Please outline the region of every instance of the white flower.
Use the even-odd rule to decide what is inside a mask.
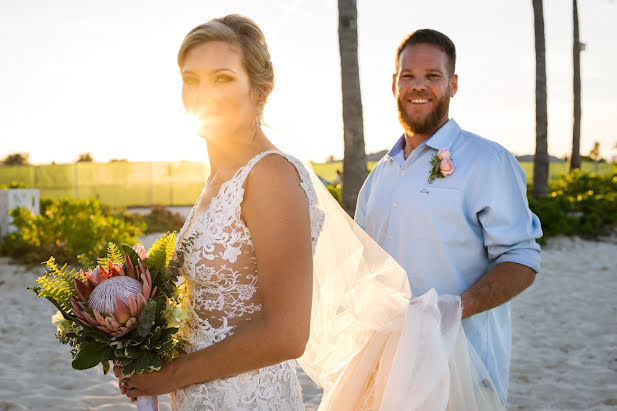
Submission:
[[[57,327],[57,332],[61,334],[65,334],[70,330],[72,323],[72,321],[68,320],[65,319],[59,309],[55,315],[51,317],[51,323]]]
[[[168,300],[164,313],[164,317],[166,320],[169,327],[181,328],[184,324],[188,317],[188,313],[186,309],[179,304],[175,304],[170,300]]]

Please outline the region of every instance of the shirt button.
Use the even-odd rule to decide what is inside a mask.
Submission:
[[[388,235],[387,238],[388,240],[392,240],[393,238],[393,236],[392,235]]]
[[[402,172],[401,170],[401,175],[404,176],[406,175],[406,171],[404,169]]]
[[[398,207],[398,202],[394,202],[393,205],[395,208]]]

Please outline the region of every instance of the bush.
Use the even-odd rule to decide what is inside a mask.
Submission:
[[[21,182],[13,181],[11,183],[7,185],[3,184],[0,184],[0,189],[25,189],[30,187],[26,184]]]
[[[530,208],[540,219],[544,233],[544,238],[557,234],[572,235],[580,235],[584,237],[596,237],[609,233],[617,224],[617,167],[610,175],[601,175],[588,173],[578,170],[567,176],[562,175],[559,179],[549,185],[549,196],[537,199],[529,199]]]
[[[326,187],[332,196],[336,199],[339,204],[341,204],[341,185],[339,184],[331,184],[326,186]]]
[[[179,231],[182,227],[186,219],[179,214],[170,211],[166,208],[162,206],[155,206],[151,208],[150,213],[143,216],[141,216],[147,227],[145,233],[164,232]]]
[[[60,261],[65,261],[70,264],[76,264],[78,255],[83,253],[92,260],[105,253],[107,242],[135,244],[146,224],[140,223],[131,223],[124,219],[111,215],[111,210],[101,205],[98,200],[48,199],[41,199],[40,215],[34,216],[28,209],[18,208],[10,211],[16,231],[4,237],[0,247],[2,254],[8,255],[27,263],[46,261],[52,255]]]

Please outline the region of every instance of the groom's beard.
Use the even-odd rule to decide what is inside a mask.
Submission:
[[[400,96],[397,100],[397,104],[399,117],[399,121],[407,134],[419,134],[426,135],[433,134],[438,128],[443,118],[447,116],[449,109],[449,102],[450,100],[449,93],[445,93],[443,97],[438,101],[434,109],[425,118],[418,121],[414,121],[408,116],[402,103]],[[428,96],[412,95],[411,98],[425,98]]]

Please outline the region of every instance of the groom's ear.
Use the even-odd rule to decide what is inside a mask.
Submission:
[[[392,76],[392,93],[396,98],[396,85],[397,75],[395,72]]]
[[[458,75],[455,74],[454,73],[450,79],[450,97],[452,98],[457,93],[458,87]]]

